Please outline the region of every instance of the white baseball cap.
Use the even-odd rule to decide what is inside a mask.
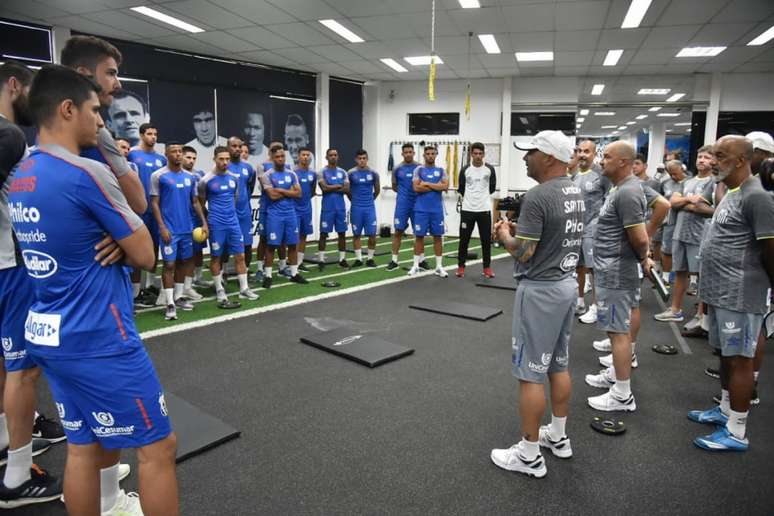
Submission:
[[[569,137],[560,131],[552,130],[539,131],[527,144],[513,144],[517,149],[525,151],[538,150],[546,154],[554,157],[561,162],[568,163],[572,157],[574,146]]]
[[[769,134],[765,132],[759,131],[754,131],[747,134],[746,138],[752,141],[754,149],[758,149],[766,151],[774,154],[774,138]]]

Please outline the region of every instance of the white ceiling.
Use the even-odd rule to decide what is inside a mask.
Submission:
[[[438,67],[438,78],[525,76],[603,76],[607,78],[712,72],[741,72],[774,71],[774,41],[759,47],[746,47],[746,43],[774,24],[774,0],[653,0],[639,29],[619,29],[630,0],[481,0],[481,9],[461,9],[457,0],[437,0],[437,52],[445,62]],[[402,61],[403,57],[430,53],[430,0],[3,0],[0,6],[0,17],[68,27],[80,31],[209,55],[318,72],[365,80],[414,80],[426,78],[427,68],[413,67]],[[130,6],[147,5],[206,29],[203,33],[189,34],[128,10]],[[729,46],[718,57],[694,59],[674,58],[682,46]],[[316,22],[322,18],[334,18],[365,39],[364,43],[348,43]],[[487,55],[475,36],[468,70],[468,32],[495,34],[503,54]],[[554,50],[555,60],[549,63],[516,63],[513,52],[518,51]],[[602,62],[608,49],[625,49],[617,67],[602,67]],[[410,69],[409,73],[395,73],[380,62],[379,58],[393,57]]]

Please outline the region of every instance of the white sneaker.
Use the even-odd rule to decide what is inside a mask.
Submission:
[[[251,290],[249,289],[245,289],[247,290],[240,291],[238,296],[240,299],[255,300],[259,299],[259,295]]]
[[[553,455],[564,459],[572,457],[572,451],[570,441],[566,435],[556,441],[552,440],[550,436],[550,425],[542,425],[539,430],[539,443],[541,447],[548,448],[552,451]]]
[[[229,300],[228,299],[228,297],[224,289],[216,293],[216,299],[218,303]]]
[[[683,326],[686,331],[690,331],[700,327],[701,323],[701,319],[699,315],[697,314],[689,321]]]
[[[612,351],[612,347],[611,342],[609,338],[605,338],[605,339],[597,341],[593,341],[592,345],[594,349],[600,352],[606,352],[610,353]]]
[[[591,304],[588,309],[586,313],[579,317],[579,322],[586,324],[592,324],[596,323],[597,319],[597,304]]]
[[[131,466],[128,464],[119,463],[118,472],[118,478],[119,482],[121,481],[130,475],[131,471]]]
[[[442,268],[436,268],[434,272],[434,275],[444,278],[448,277],[448,275],[447,271]]]
[[[547,469],[542,454],[539,453],[533,461],[529,461],[521,456],[521,447],[517,444],[507,449],[492,449],[490,456],[492,461],[498,466],[504,469],[521,473],[537,478],[543,478],[547,473]]]
[[[599,363],[604,367],[608,368],[612,367],[613,360],[612,353],[599,357]],[[637,355],[633,353],[631,360],[631,368],[637,368],[638,366]]]
[[[682,322],[684,319],[684,314],[682,311],[676,312],[678,313],[673,312],[671,308],[670,308],[662,312],[654,315],[654,319],[661,322]]]
[[[593,387],[607,389],[611,387],[615,384],[615,380],[610,373],[610,369],[602,369],[599,373],[595,375],[589,374],[585,376],[585,380],[587,384]]]
[[[192,288],[188,288],[183,291],[182,296],[194,301],[198,301],[202,299],[204,297],[195,290]]]
[[[584,295],[587,294],[592,291],[592,287],[590,281],[586,281],[584,288]]]
[[[143,516],[139,496],[136,492],[125,493],[124,490],[120,490],[115,505],[108,511],[100,513],[103,516]]]
[[[408,272],[408,276],[416,276],[422,271],[416,266],[412,266],[410,270]]]
[[[625,411],[632,412],[636,410],[636,404],[633,394],[629,394],[628,398],[622,400],[613,395],[611,390],[601,395],[587,398],[588,405],[597,410],[609,412],[616,411]]]

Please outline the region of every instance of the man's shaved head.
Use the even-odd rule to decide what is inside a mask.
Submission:
[[[634,148],[630,143],[623,141],[614,141],[605,148],[613,155],[619,159],[624,159],[632,161],[636,158],[636,152]]]
[[[582,170],[587,170],[591,168],[596,154],[596,143],[590,140],[584,140],[578,144],[577,149],[578,164]]]
[[[715,145],[721,147],[728,152],[745,159],[747,161],[752,161],[754,152],[754,149],[752,141],[741,135],[728,135],[720,138]]]

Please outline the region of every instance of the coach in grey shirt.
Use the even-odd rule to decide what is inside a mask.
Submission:
[[[601,210],[594,234],[594,275],[598,309],[598,328],[607,332],[612,345],[613,367],[603,370],[599,374],[586,376],[586,382],[593,387],[609,389],[605,394],[588,398],[589,406],[602,411],[635,411],[636,405],[630,386],[632,351],[630,329],[632,308],[638,304],[640,278],[638,264],[642,264],[645,274],[650,274],[651,263],[647,256],[649,243],[645,222],[646,200],[640,181],[631,171],[636,152],[629,143],[618,141],[605,146],[602,163],[603,173],[615,185],[610,191]]]
[[[584,216],[584,201],[580,190],[566,174],[567,164],[573,154],[570,140],[561,131],[540,131],[524,148],[528,175],[540,184],[525,193],[517,226],[501,220],[495,226],[496,235],[515,259],[515,274],[518,280],[514,308],[512,342],[512,372],[519,379],[522,440],[511,448],[491,450],[491,460],[501,468],[543,478],[547,472],[540,446],[550,449],[554,455],[564,458],[572,457],[571,445],[565,431],[571,387],[568,365],[568,349],[573,321],[576,283],[572,276],[579,259]],[[552,418],[550,425],[540,426],[545,407],[544,381],[550,379]]]
[[[721,351],[720,373],[722,390],[720,406],[704,411],[691,411],[687,417],[697,422],[719,426],[714,433],[694,439],[694,445],[709,451],[746,451],[749,445],[745,435],[749,406],[754,384],[753,361],[774,278],[774,196],[763,189],[759,179],[751,175],[751,162],[753,158],[753,146],[751,141],[741,136],[725,136],[715,143],[715,164],[712,173],[716,181],[722,181],[728,189],[716,209],[705,238],[702,242],[699,287],[700,296],[706,304],[710,344]]]

